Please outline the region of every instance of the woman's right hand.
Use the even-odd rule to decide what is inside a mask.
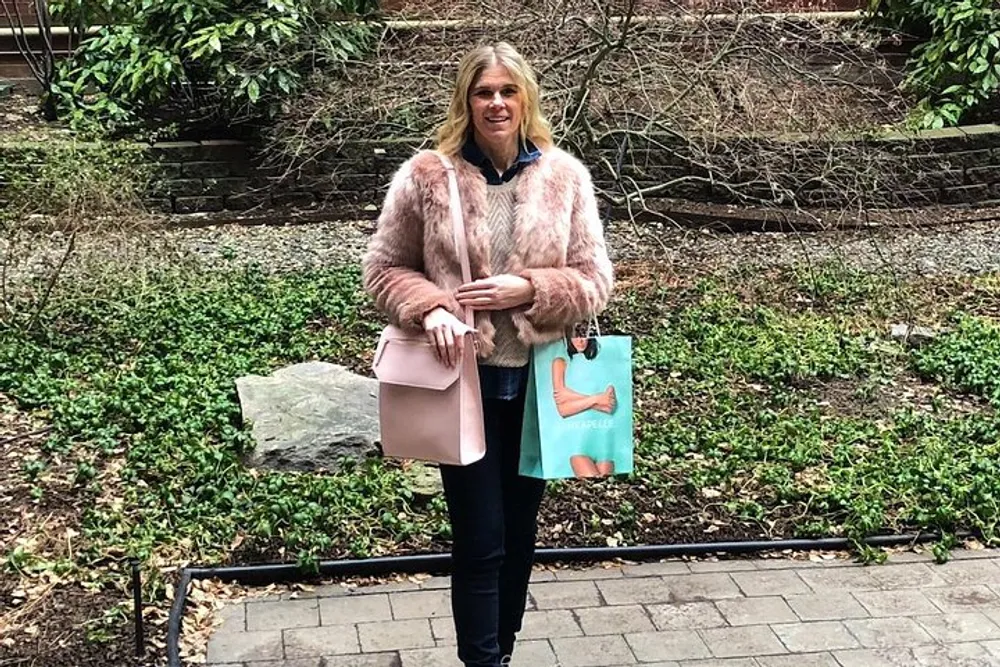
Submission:
[[[434,346],[438,359],[444,364],[453,368],[461,358],[466,334],[474,330],[441,306],[425,314],[423,322],[424,329],[430,343]]]

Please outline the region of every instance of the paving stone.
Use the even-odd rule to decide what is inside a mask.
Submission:
[[[223,633],[246,632],[246,610],[245,603],[240,603],[227,605],[216,612],[216,617],[221,623],[214,631],[215,634]]]
[[[574,613],[570,610],[558,609],[526,612],[523,617],[522,629],[518,634],[518,640],[544,639],[566,637],[581,636],[583,632],[574,617]],[[578,613],[590,611],[590,609],[580,609]],[[454,635],[454,629],[452,625],[452,635]]]
[[[971,549],[965,548],[959,548],[951,551],[950,556],[951,560],[986,559],[996,559],[1000,558],[1000,549],[992,548]]]
[[[727,622],[712,602],[691,602],[691,603],[647,605],[647,609],[657,630],[682,630],[725,626]]]
[[[280,630],[268,630],[270,631],[216,634],[209,639],[206,659],[208,663],[236,663],[251,659],[268,660],[280,659],[284,657],[282,650],[282,635]]]
[[[321,658],[317,657],[315,658],[308,658],[288,660],[266,661],[251,661],[244,663],[245,667],[321,667]]]
[[[454,643],[455,637],[455,630],[453,618],[450,617],[446,618],[436,618],[430,619],[433,637],[438,641],[445,640]]]
[[[736,573],[732,575],[725,573],[712,573],[710,574],[695,574],[683,576],[666,576],[661,579],[672,596],[669,601],[676,602],[711,601],[722,599],[742,597],[739,589],[731,577],[743,574],[758,574],[756,573]]]
[[[513,658],[510,667],[560,667],[549,641],[545,640],[537,640],[533,641],[518,642],[515,647]]]
[[[690,630],[652,632],[631,634],[625,635],[625,639],[638,660],[643,663],[657,661],[681,660],[711,657],[711,653],[705,642],[701,639],[696,631]]]
[[[556,581],[575,581],[586,580],[590,581],[608,579],[620,578],[624,576],[624,572],[620,566],[614,567],[606,567],[583,569],[572,569],[558,570],[554,572]]]
[[[757,597],[784,595],[809,594],[813,592],[802,580],[797,572],[790,570],[774,570],[770,571],[744,572],[733,573],[732,578],[746,596]]]
[[[530,583],[547,582],[555,581],[556,577],[554,572],[549,570],[533,570],[529,580]]]
[[[341,625],[307,628],[288,629],[283,631],[285,652],[285,658],[300,658],[318,656],[347,654],[360,652],[356,627],[352,625]]]
[[[1000,606],[1000,598],[992,591],[984,585],[977,586],[958,586],[936,589],[928,589],[924,591],[925,596],[945,613],[956,613],[970,611],[978,611],[984,608],[995,608]]]
[[[325,656],[322,665],[325,667],[401,667],[400,658],[396,652],[389,652],[385,653],[380,653],[361,655],[333,656]]]
[[[801,578],[814,591],[818,593],[852,591],[879,590],[878,583],[867,570],[856,568],[835,568],[831,569],[808,570],[801,573]]]
[[[974,612],[927,616],[921,616],[916,619],[929,634],[937,640],[944,643],[953,643],[1000,639],[1000,628],[983,614]]]
[[[715,657],[749,657],[763,655],[788,653],[786,649],[771,629],[767,626],[746,626],[735,628],[716,628],[699,631]]]
[[[825,593],[817,594],[786,596],[785,600],[802,621],[835,620],[858,618],[865,618],[870,615],[850,593]]]
[[[451,578],[448,576],[434,576],[421,582],[420,586],[422,590],[431,590],[450,589],[451,585]]]
[[[280,597],[283,600],[293,600],[347,596],[357,594],[351,586],[344,584],[323,584],[304,590],[295,590],[290,592],[282,593]]]
[[[429,619],[415,619],[358,624],[357,628],[362,652],[374,652],[436,647],[431,631]]]
[[[388,594],[378,594],[374,595],[319,598],[319,614],[321,625],[335,625],[386,620],[392,620],[392,612]]]
[[[857,592],[853,595],[872,617],[912,616],[937,613],[937,608],[919,590],[898,590],[896,591],[870,591]]]
[[[949,585],[988,585],[1000,583],[1000,568],[994,560],[962,560],[960,561],[950,561],[933,567],[934,572]]]
[[[910,646],[933,642],[932,638],[911,618],[889,618],[850,620],[844,622],[848,629],[859,641],[863,648],[883,648],[899,646]]]
[[[797,622],[798,618],[782,597],[758,597],[756,598],[743,598],[717,601],[716,606],[728,622],[734,626]]]
[[[371,594],[401,592],[419,591],[421,588],[419,583],[408,579],[401,580],[369,585],[358,586],[351,589],[351,594]]]
[[[463,667],[462,662],[458,659],[456,647],[452,646],[447,647],[405,650],[399,652],[400,667]]]
[[[777,570],[817,568],[822,567],[821,563],[815,561],[809,560],[785,558],[764,558],[754,561],[755,567],[759,570]]]
[[[831,653],[824,652],[822,653],[810,653],[794,655],[774,656],[762,656],[755,658],[760,667],[840,667]]]
[[[972,643],[965,643],[946,646],[937,645],[914,647],[912,651],[917,664],[921,667],[983,667],[1000,664],[1000,661],[994,660],[982,645]]]
[[[796,653],[805,653],[827,651],[842,649],[861,648],[858,642],[840,621],[820,621],[818,622],[772,625],[772,629],[789,651]]]
[[[625,665],[634,664],[636,660],[624,637],[620,635],[609,635],[605,636],[568,638],[560,638],[549,640],[552,646],[560,667],[602,667],[609,664],[618,665]]]
[[[992,640],[990,641],[986,641],[981,643],[983,647],[987,650],[987,652],[996,657],[1000,658],[1000,641]]]
[[[753,562],[748,560],[731,560],[707,561],[693,561],[688,564],[690,571],[695,574],[721,572],[730,572],[753,571],[757,569]]]
[[[860,649],[834,652],[834,657],[839,663],[841,667],[916,667],[918,664],[915,657],[910,649],[900,647],[887,649]]]
[[[679,663],[673,663],[681,667],[758,667],[758,663],[752,658],[723,658],[721,659],[713,658],[702,660],[682,661]],[[648,663],[643,663],[642,667],[647,667]]]
[[[682,561],[666,561],[662,562],[655,562],[635,564],[627,564],[622,567],[625,576],[630,577],[643,577],[686,574],[690,572],[688,564]]]
[[[945,581],[939,577],[931,566],[925,563],[915,563],[911,564],[872,566],[868,572],[881,588],[893,590],[898,589],[911,589],[932,586],[940,586],[945,585]]]
[[[600,581],[595,583],[601,595],[609,605],[616,605],[662,603],[673,601],[671,590],[661,577],[650,577],[648,578],[629,578]]]
[[[596,583],[589,581],[579,581],[577,582],[563,582],[541,583],[531,587],[531,595],[538,610],[553,609],[565,609],[596,606],[601,605],[601,600]]]
[[[920,562],[927,563],[934,563],[935,559],[932,552],[928,551],[921,552],[909,551],[901,551],[888,554],[887,563],[895,564]]]
[[[266,602],[253,602],[247,603],[246,622],[247,630],[251,632],[266,630],[279,630],[289,628],[314,627],[319,625],[318,600],[297,600]]]
[[[576,610],[575,614],[584,633],[589,636],[600,635],[651,632],[655,630],[653,623],[643,607],[638,605],[614,606],[587,608]]]
[[[388,598],[392,613],[392,619],[401,620],[450,616],[452,615],[450,590],[430,590],[428,591],[400,592],[388,594]]]

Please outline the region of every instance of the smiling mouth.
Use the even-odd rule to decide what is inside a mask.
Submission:
[[[487,122],[494,124],[498,124],[506,122],[510,120],[507,116],[503,118],[486,118]]]

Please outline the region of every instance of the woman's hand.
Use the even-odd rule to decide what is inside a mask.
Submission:
[[[521,277],[509,274],[502,274],[495,276],[467,283],[459,287],[456,296],[460,305],[478,310],[507,310],[530,304],[534,301],[534,288],[531,282]]]
[[[473,331],[470,327],[443,308],[439,307],[432,310],[425,315],[423,322],[424,329],[429,341],[434,347],[439,361],[450,367],[454,367],[460,359],[464,348],[465,333]]]

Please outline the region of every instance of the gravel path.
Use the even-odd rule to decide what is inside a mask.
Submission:
[[[861,270],[879,270],[891,265],[905,275],[958,274],[1000,271],[1000,223],[976,222],[920,229],[902,228],[840,232],[727,234],[703,231],[659,230],[648,226],[636,228],[629,223],[613,223],[607,232],[611,256],[616,262],[658,260],[679,270],[707,266],[774,266],[810,261],[836,260]],[[373,221],[345,222],[339,221],[283,226],[249,226],[225,225],[197,228],[176,228],[159,232],[181,251],[221,269],[254,262],[270,270],[283,271],[358,262],[374,225]],[[636,229],[644,229],[642,238]]]

